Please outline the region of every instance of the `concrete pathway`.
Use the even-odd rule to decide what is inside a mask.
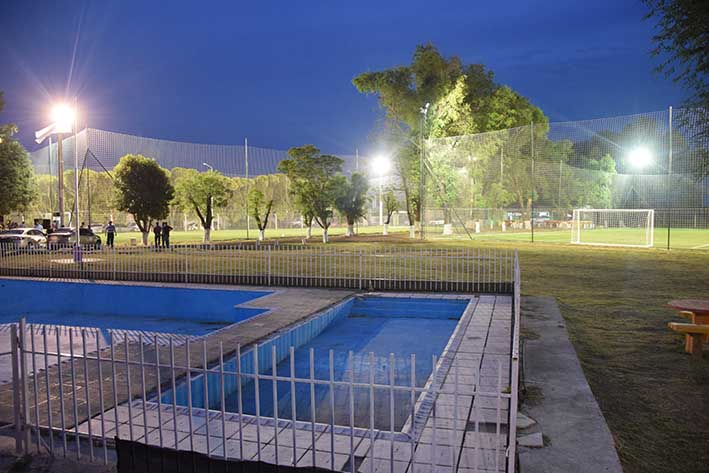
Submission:
[[[526,402],[520,410],[539,423],[527,429],[529,433],[541,431],[545,439],[543,448],[519,447],[520,470],[526,473],[578,473],[623,472],[620,463],[611,433],[587,382],[574,349],[569,340],[564,321],[554,298],[548,297],[523,297],[522,302],[522,329],[525,334],[523,356],[526,387],[535,390],[534,402]]]

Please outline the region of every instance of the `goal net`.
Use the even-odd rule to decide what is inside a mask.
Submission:
[[[571,243],[578,244],[609,246],[644,247],[652,247],[654,242],[654,209],[575,209],[573,213]]]

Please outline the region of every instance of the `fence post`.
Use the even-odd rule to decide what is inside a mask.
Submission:
[[[362,288],[362,278],[363,260],[362,251],[360,248],[359,253],[359,274],[358,278],[359,290],[363,289]]]
[[[271,284],[271,246],[270,244],[267,248],[267,285],[270,286]]]
[[[11,331],[12,376],[13,392],[13,406],[14,416],[15,438],[15,449],[17,454],[23,453],[22,442],[22,433],[23,427],[21,421],[20,413],[21,405],[20,407],[21,399],[20,380],[18,368],[19,361],[17,324],[11,324]]]
[[[20,366],[20,378],[22,406],[21,411],[22,440],[24,444],[24,453],[29,453],[30,447],[30,431],[28,427],[30,411],[29,406],[29,402],[27,382],[27,371],[25,351],[26,320],[23,316],[20,321],[19,328],[19,347],[18,347]]]

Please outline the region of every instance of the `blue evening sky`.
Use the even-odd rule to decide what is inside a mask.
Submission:
[[[0,115],[0,123],[11,121],[19,125],[21,142],[33,150],[32,132],[46,125],[52,99],[77,95],[90,127],[173,140],[227,144],[241,143],[246,135],[251,145],[284,149],[309,142],[329,152],[348,154],[373,148],[372,135],[382,114],[375,99],[358,94],[350,80],[359,73],[409,63],[415,44],[433,42],[445,56],[459,55],[465,63],[483,63],[495,72],[497,81],[510,85],[543,109],[553,122],[655,111],[680,104],[686,93],[677,85],[652,70],[659,60],[651,57],[653,22],[642,19],[647,9],[639,0],[601,0],[587,1],[541,0],[490,2],[458,1],[281,1],[242,2],[234,1],[37,1],[5,0],[0,11],[0,90],[5,90],[6,108]]]

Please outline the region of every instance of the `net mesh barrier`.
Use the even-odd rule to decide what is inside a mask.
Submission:
[[[424,196],[421,217],[426,238],[472,238],[569,243],[574,209],[654,209],[654,247],[709,249],[709,147],[705,111],[681,109],[590,120],[531,125],[499,131],[426,140],[424,147]],[[80,197],[81,221],[130,223],[131,218],[112,209],[110,194],[96,191],[111,188],[109,173],[125,154],[144,154],[168,169],[179,167],[207,170],[203,162],[237,181],[246,175],[246,147],[242,145],[215,145],[188,143],[142,137],[88,128],[77,135],[77,154],[82,171]],[[287,151],[248,146],[249,185],[255,185],[277,201],[267,228],[280,231],[273,236],[305,234],[301,217],[289,196],[287,178],[277,173],[278,163],[287,157]],[[400,177],[372,175],[367,156],[343,155],[345,174],[355,171],[371,174],[368,215],[359,223],[359,230],[376,232],[380,223],[379,190],[396,189],[400,209],[393,214],[389,231],[407,230],[409,225]],[[40,198],[33,213],[44,213],[57,207],[55,195],[57,144],[30,152],[40,183]],[[231,204],[216,211],[215,229],[244,229],[248,226],[246,214],[246,185],[244,180],[236,189]],[[74,137],[63,140],[67,210],[73,205],[73,177]],[[169,218],[176,228],[200,230],[197,216],[173,207]],[[335,216],[334,229],[347,226],[341,217]]]
[[[709,248],[709,180],[706,169],[709,150],[706,135],[701,136],[700,113],[691,109],[658,112],[583,121],[531,125],[512,129],[463,136],[429,139],[426,144],[427,192],[423,216],[427,237],[450,235],[465,238],[482,238],[527,241],[569,242],[574,209],[654,209],[654,246],[667,246],[679,248]],[[630,218],[641,213],[618,213],[619,218]],[[609,227],[607,233],[619,232]],[[629,238],[630,244],[638,238]]]

